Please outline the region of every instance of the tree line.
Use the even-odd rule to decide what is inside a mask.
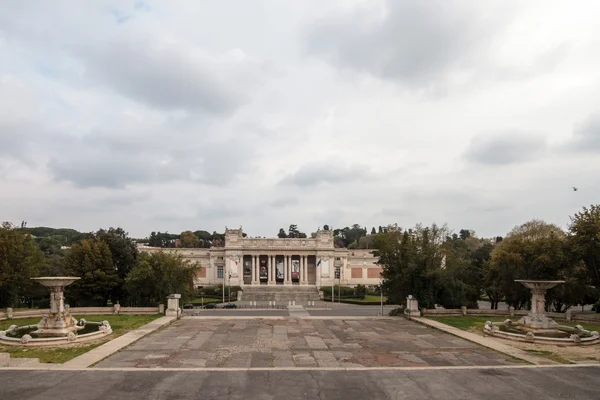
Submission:
[[[459,234],[452,234],[448,227],[435,225],[428,226],[418,225],[410,229],[392,229],[376,234],[373,244],[383,270],[383,289],[392,303],[403,304],[409,294],[415,296],[423,307],[431,308],[438,305],[448,308],[468,307],[476,308],[478,300],[483,296],[490,301],[492,308],[497,308],[499,302],[503,301],[516,309],[529,308],[530,291],[514,280],[519,279],[564,280],[565,284],[560,285],[547,293],[547,309],[561,312],[578,305],[594,304],[600,297],[600,206],[592,205],[573,215],[567,231],[555,225],[538,220],[532,220],[516,227],[503,238],[488,239],[478,238],[473,231],[461,230]]]
[[[72,284],[65,293],[66,300],[72,306],[102,306],[119,303],[125,306],[141,306],[156,305],[165,301],[166,296],[172,293],[181,293],[184,298],[193,297],[193,280],[198,266],[184,259],[179,255],[160,252],[150,253],[140,253],[134,240],[121,228],[102,229],[94,233],[85,234],[67,248],[62,244],[68,244],[61,235],[50,235],[39,237],[34,237],[31,230],[17,227],[5,221],[0,228],[0,307],[15,307],[44,306],[48,301],[47,289],[29,279],[38,276],[76,276],[82,278]]]

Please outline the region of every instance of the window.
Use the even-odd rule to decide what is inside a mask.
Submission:
[[[335,279],[340,279],[340,267],[336,267],[335,270]]]
[[[217,266],[217,278],[218,278],[222,279],[224,276],[223,270],[223,266]]]

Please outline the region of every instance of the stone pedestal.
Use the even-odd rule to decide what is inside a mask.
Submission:
[[[166,313],[166,316],[174,316],[178,317],[180,312],[179,305],[179,300],[182,296],[179,294],[173,294],[168,296],[168,301]]]
[[[71,333],[84,328],[81,326],[77,326],[77,320],[70,315],[68,306],[64,305],[64,287],[79,279],[78,277],[43,277],[41,278],[31,278],[50,289],[50,311],[48,315],[45,315],[37,325],[38,329],[30,334],[39,337],[54,337],[67,336]]]
[[[410,294],[407,298],[407,305],[404,314],[408,316],[409,317],[420,317],[421,315],[419,308],[418,300],[411,295]]]
[[[545,311],[545,295],[548,290],[560,283],[564,283],[564,281],[544,281],[522,280],[515,280],[530,289],[532,293],[532,304],[530,313],[519,320],[520,329],[527,332],[540,333],[552,333],[556,332],[559,325],[552,319],[546,316]]]
[[[13,310],[12,308],[8,308],[6,309],[7,319],[12,319],[13,317]]]

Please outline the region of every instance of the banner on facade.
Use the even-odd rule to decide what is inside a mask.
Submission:
[[[260,280],[264,280],[264,281],[268,280],[268,275],[267,264],[266,266],[267,261],[265,260],[261,260],[260,265],[259,276]]]
[[[251,262],[252,261],[248,260],[244,262],[244,277],[247,278],[251,278],[252,274],[251,267]]]
[[[283,261],[277,261],[276,268],[276,279],[279,280],[283,280],[284,278],[284,266]]]
[[[291,278],[294,280],[299,280],[300,278],[300,261],[298,260],[292,260],[292,267]]]

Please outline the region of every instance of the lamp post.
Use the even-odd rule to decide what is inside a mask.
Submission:
[[[381,310],[381,316],[385,315],[384,314],[383,305],[383,278],[381,278],[380,281],[380,292]]]
[[[230,283],[231,277],[231,273],[229,273],[228,276],[228,295],[229,303],[231,300],[231,281]]]

